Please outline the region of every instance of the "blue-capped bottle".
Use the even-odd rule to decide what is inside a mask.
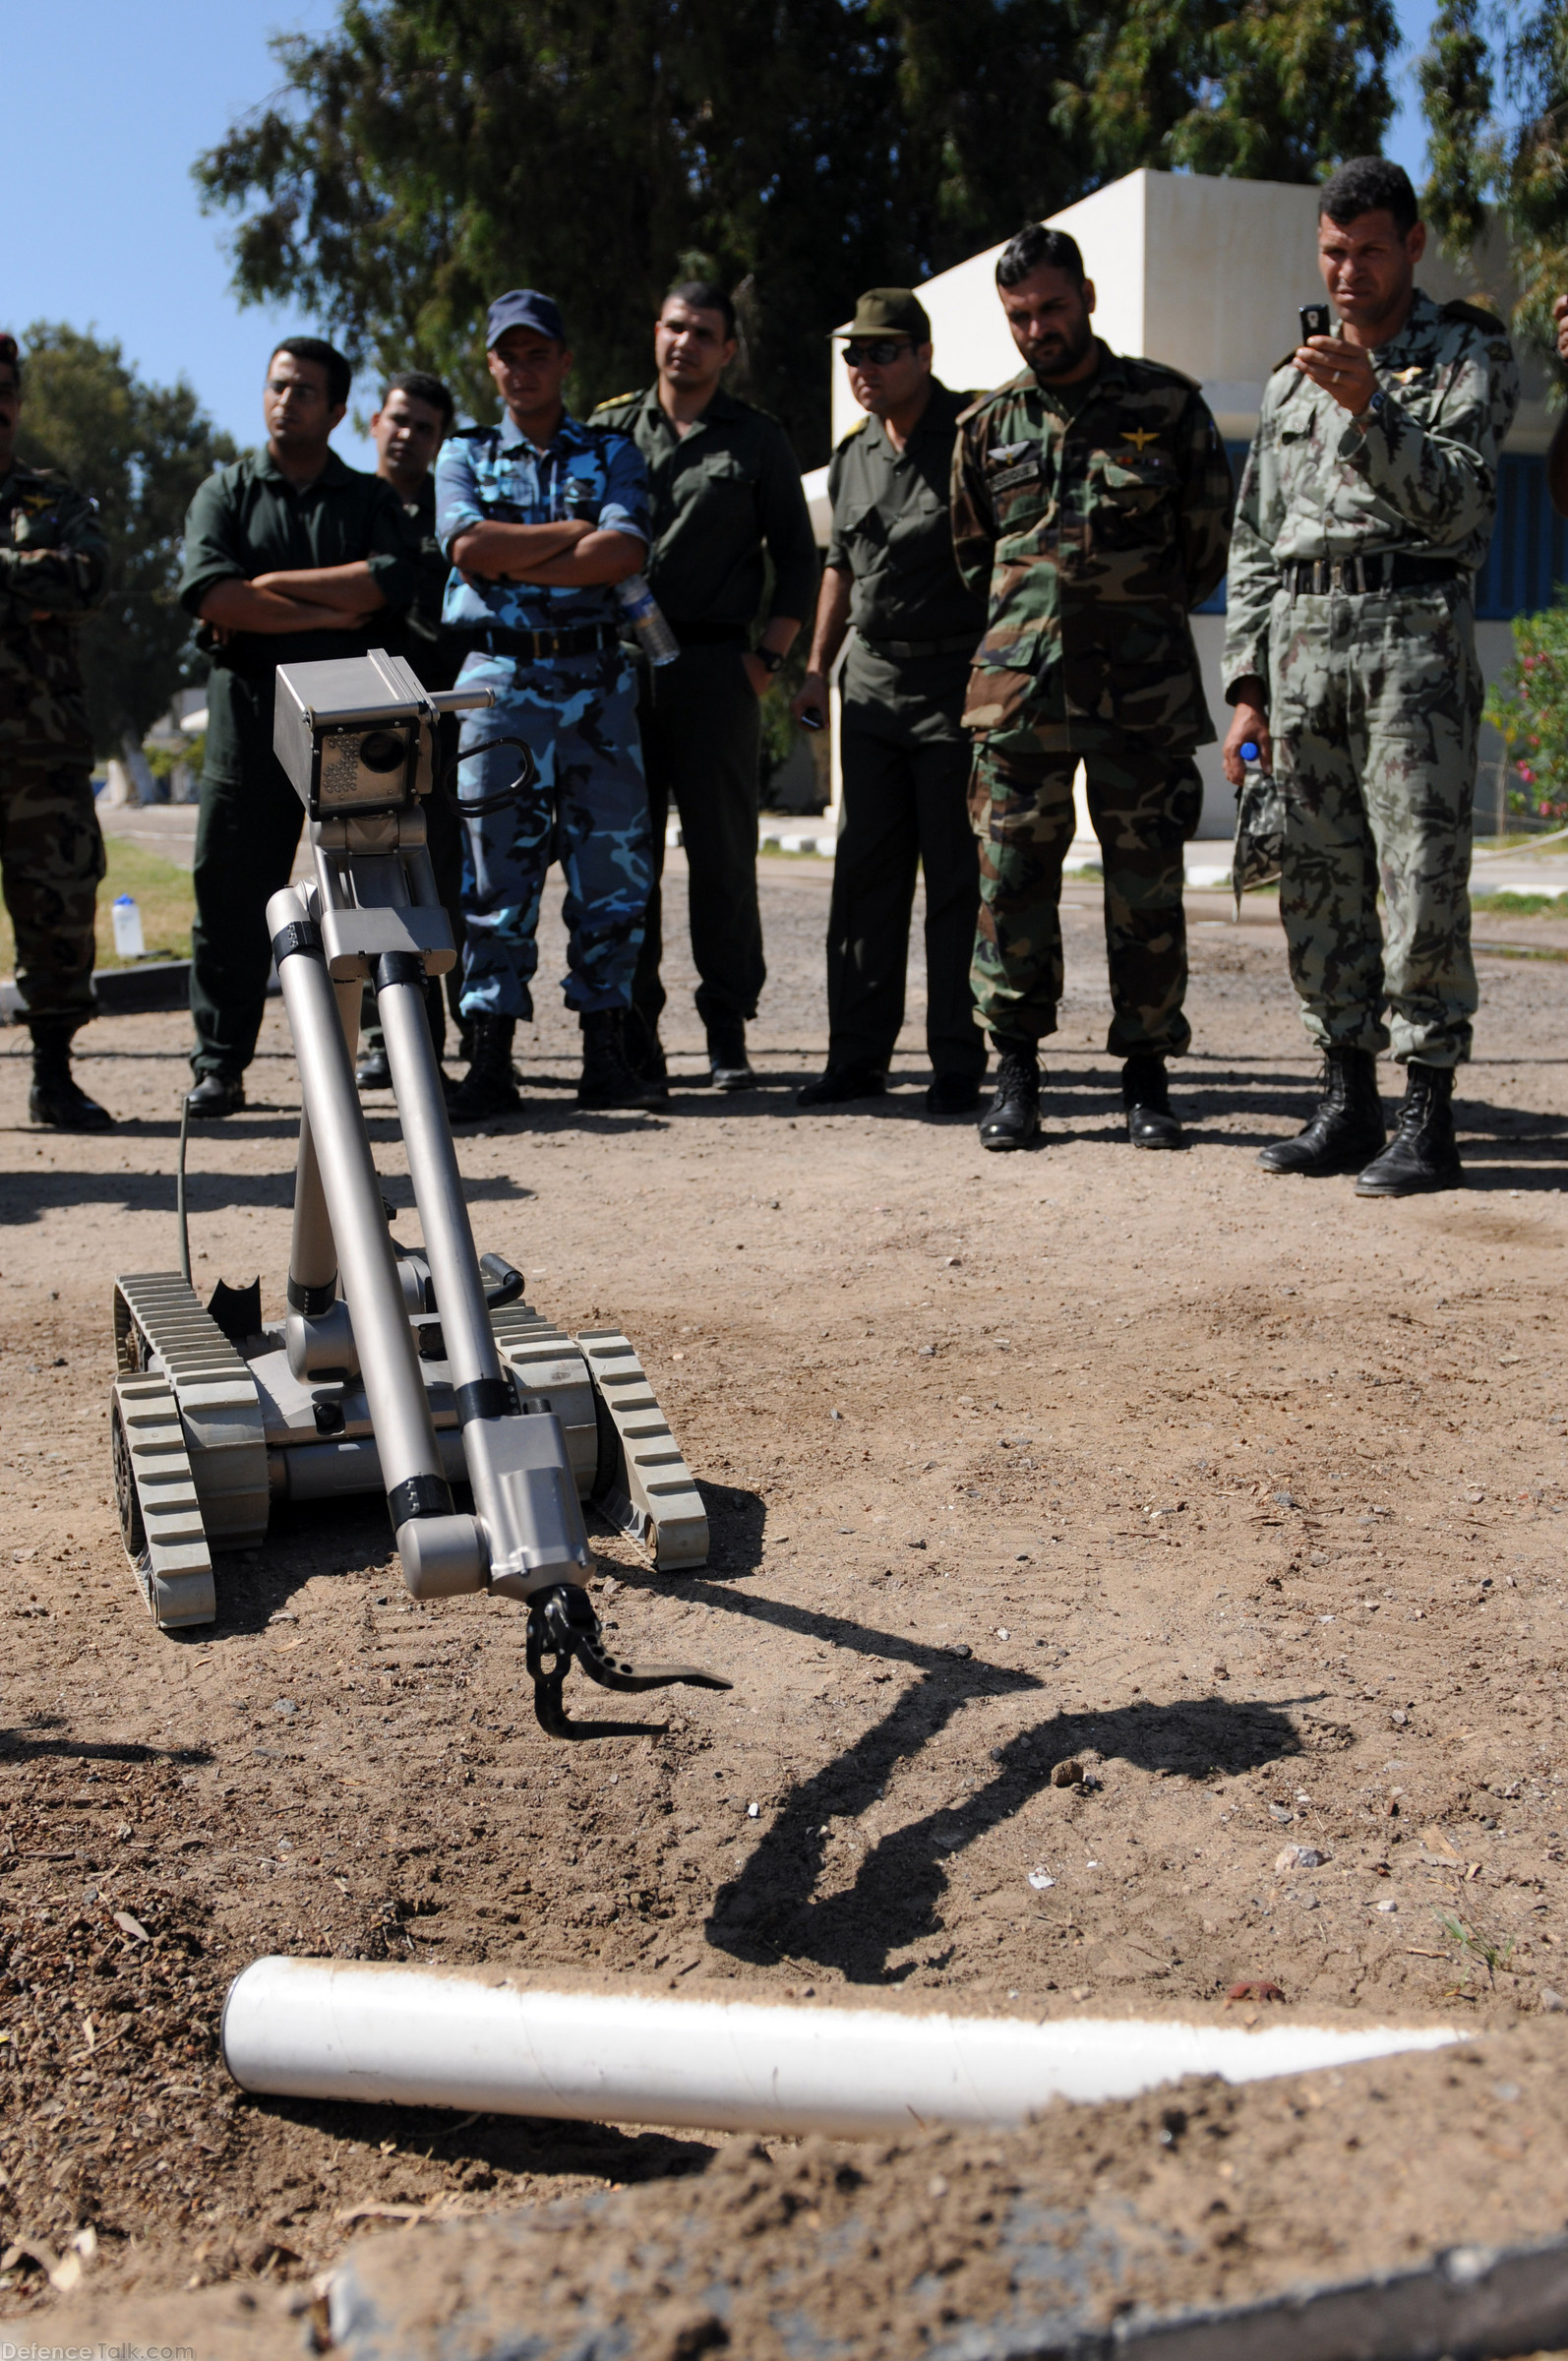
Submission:
[[[1243,768],[1243,782],[1237,793],[1237,808],[1232,878],[1236,917],[1239,919],[1242,894],[1281,878],[1284,853],[1284,804],[1274,775],[1265,768],[1260,745],[1251,739],[1241,742],[1237,750]]]
[[[617,586],[617,594],[625,621],[631,625],[643,652],[652,666],[661,667],[673,662],[681,652],[679,641],[653,596],[645,576],[639,574],[625,578]]]

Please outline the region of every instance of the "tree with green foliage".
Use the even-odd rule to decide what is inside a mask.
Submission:
[[[162,389],[143,383],[125,361],[121,347],[63,325],[36,323],[24,335],[24,398],[17,452],[27,462],[57,468],[96,501],[111,554],[111,585],[106,603],[82,625],[82,660],[94,742],[99,755],[118,755],[140,769],[142,738],[181,687],[191,624],[176,596],[182,559],[184,515],[196,489],[213,467],[236,455],[231,439],[215,430],[187,384]]]
[[[1428,130],[1431,169],[1422,208],[1452,255],[1467,256],[1483,226],[1485,207],[1495,205],[1502,215],[1521,291],[1516,317],[1520,325],[1549,343],[1551,300],[1568,285],[1568,0],[1523,0],[1511,8],[1481,0],[1442,0],[1418,73]]]
[[[738,385],[782,417],[807,459],[826,455],[828,413],[822,339],[867,284],[919,281],[1140,164],[1310,181],[1349,154],[1376,150],[1391,110],[1386,65],[1398,41],[1392,0],[344,0],[332,31],[274,38],[286,89],[196,165],[205,203],[239,214],[233,248],[237,290],[251,300],[289,300],[328,322],[354,358],[383,371],[418,363],[448,375],[477,418],[495,415],[474,330],[497,288],[533,282],[562,300],[574,343],[577,408],[647,381],[651,319],[672,277],[703,274],[737,289],[745,333]]]

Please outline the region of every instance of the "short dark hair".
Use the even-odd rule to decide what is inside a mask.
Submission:
[[[23,371],[20,348],[16,337],[8,332],[0,332],[0,368],[9,368],[12,373],[16,390],[20,393],[22,385]]]
[[[726,340],[735,339],[737,333],[737,321],[735,305],[729,293],[715,282],[702,279],[691,279],[674,284],[668,289],[660,305],[677,298],[693,308],[718,312],[724,319]]]
[[[352,382],[352,372],[348,360],[324,338],[307,335],[292,335],[279,340],[271,349],[271,359],[282,351],[299,360],[316,363],[325,370],[330,404],[334,408],[347,406]]]
[[[1070,234],[1040,223],[1032,223],[1016,234],[1003,249],[995,268],[995,284],[1006,289],[1021,283],[1042,267],[1063,272],[1075,285],[1082,287],[1086,279],[1080,248]]]
[[[1387,210],[1401,238],[1407,237],[1419,218],[1418,205],[1411,180],[1403,167],[1378,155],[1351,159],[1334,172],[1320,189],[1318,214],[1344,226],[1370,212]]]
[[[429,372],[410,370],[388,378],[382,396],[383,404],[392,392],[398,391],[438,411],[446,427],[451,428],[454,415],[454,401],[451,392],[444,382]]]

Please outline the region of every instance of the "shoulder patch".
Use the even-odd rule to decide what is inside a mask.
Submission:
[[[1469,325],[1488,335],[1506,335],[1508,332],[1505,324],[1498,316],[1481,306],[1456,299],[1440,306],[1442,317]]]
[[[870,413],[863,413],[839,440],[835,447],[835,453],[842,453],[854,439],[864,431],[870,420]]]

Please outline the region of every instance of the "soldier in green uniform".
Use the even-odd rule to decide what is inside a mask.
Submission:
[[[1467,303],[1434,304],[1414,283],[1425,237],[1407,174],[1379,157],[1347,163],[1319,192],[1319,267],[1342,323],[1338,335],[1309,338],[1270,378],[1243,480],[1231,565],[1225,673],[1235,712],[1224,753],[1229,776],[1241,783],[1241,745],[1252,740],[1281,782],[1285,819],[1281,912],[1304,1026],[1326,1060],[1321,1103],[1300,1134],[1262,1151],[1264,1169],[1312,1176],[1357,1171],[1357,1194],[1385,1197],[1455,1186],[1462,1178],[1451,1114],[1455,1066],[1469,1058],[1477,990],[1470,940],[1469,870],[1481,678],[1475,649],[1473,584],[1494,526],[1500,450],[1520,399],[1517,367],[1501,322]],[[1384,1005],[1408,1085],[1395,1135],[1387,1147],[1375,1059],[1390,1043]]]
[[[655,329],[655,385],[601,406],[591,423],[630,434],[647,463],[654,538],[646,569],[650,588],[681,645],[680,658],[658,669],[642,668],[639,718],[647,773],[655,878],[633,993],[633,1023],[627,1030],[644,1079],[663,1097],[669,1084],[657,1028],[663,1008],[661,877],[670,803],[678,807],[689,875],[690,929],[712,1082],[722,1090],[744,1089],[753,1082],[744,1036],[766,976],[755,880],[760,737],[759,701],[814,604],[818,565],[797,458],[777,421],[722,389],[721,377],[737,351],[734,306],[723,288],[690,280],[665,297]],[[762,612],[768,565],[773,576],[767,614]]]
[[[1063,978],[1058,907],[1062,861],[1074,834],[1073,780],[1080,758],[1104,861],[1106,933],[1114,1015],[1108,1047],[1123,1059],[1122,1094],[1131,1141],[1140,1148],[1176,1148],[1182,1137],[1170,1106],[1166,1059],[1187,1049],[1183,845],[1197,826],[1202,793],[1192,752],[1212,737],[1188,619],[1224,575],[1234,487],[1219,431],[1195,385],[1170,368],[1113,353],[1092,332],[1095,293],[1070,235],[1033,224],[1003,248],[995,282],[1025,372],[963,413],[953,459],[953,542],[964,580],[990,594],[989,625],[977,654],[963,718],[976,737],[971,812],[981,842],[981,912],[972,970],[977,1010],[999,1054],[996,1095],[979,1129],[988,1149],[1022,1148],[1039,1130],[1038,1041],[1055,1030]]]
[[[0,334],[0,877],[16,938],[17,981],[32,1039],[33,1069],[29,1112],[34,1121],[74,1132],[112,1128],[110,1115],[82,1091],[70,1072],[70,1044],[75,1033],[93,1013],[94,896],[105,868],[90,777],[92,747],[78,660],[75,626],[103,599],[108,583],[108,551],[91,502],[55,473],[24,465],[14,456],[22,397],[22,365],[16,339]]]
[[[304,817],[304,807],[271,751],[275,666],[361,654],[386,636],[389,614],[407,606],[416,588],[417,547],[392,485],[345,466],[328,440],[345,413],[351,382],[347,361],[321,338],[287,338],[272,352],[264,393],[267,447],[216,471],[199,488],[188,513],[180,600],[204,624],[212,658],[194,873],[197,912],[192,940],[193,1087],[186,1100],[193,1118],[223,1119],[244,1106],[243,1073],[255,1055],[271,955],[265,918],[267,899],[288,881]]]
[[[933,1115],[961,1115],[978,1106],[987,1051],[974,1019],[969,973],[979,896],[977,844],[966,813],[970,751],[961,718],[965,684],[986,617],[984,596],[961,580],[954,563],[948,490],[957,418],[973,396],[954,394],[934,378],[931,322],[908,289],[876,288],[860,297],[844,350],[852,391],[869,416],[838,444],[827,477],[833,522],[807,675],[793,707],[798,717],[825,714],[828,672],[853,623],[842,686],[842,811],[828,926],[827,964],[829,1038],[827,1069],[798,1094],[804,1107],[832,1106],[880,1093],[903,1017],[909,934],[917,868],[924,870],[926,895],[927,1041],[935,1074],[926,1101]]]
[[[465,644],[442,629],[442,607],[452,570],[436,535],[435,459],[453,422],[454,406],[450,389],[435,375],[414,370],[390,379],[369,429],[378,454],[377,474],[392,485],[419,544],[418,576],[413,602],[402,615],[389,619],[383,646],[407,661],[425,688],[444,691],[452,688],[466,652]],[[448,1006],[461,1037],[466,1031],[459,1011],[464,923],[461,904],[462,827],[450,798],[438,790],[424,800],[428,847],[440,896],[452,928],[458,962],[444,981],[432,978],[427,985],[427,1010],[438,1060],[444,1056]],[[360,1090],[391,1088],[391,1075],[373,989],[367,985],[363,999],[357,1079]],[[444,772],[457,753],[457,717],[446,714],[438,728],[438,760]]]

